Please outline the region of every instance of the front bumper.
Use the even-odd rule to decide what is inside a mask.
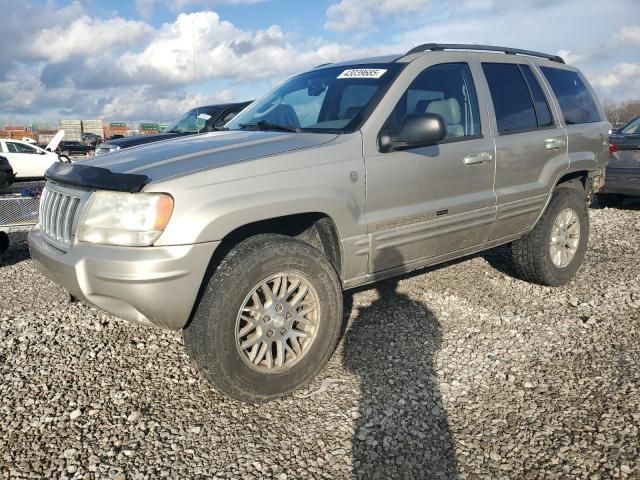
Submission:
[[[29,234],[30,255],[38,268],[48,277],[65,288],[69,293],[84,302],[95,306],[124,319],[142,324],[175,330],[183,328],[189,318],[210,259],[220,242],[209,242],[191,245],[152,247],[121,247],[81,243],[76,244],[66,253],[45,243],[38,225]]]
[[[617,168],[609,165],[606,170],[605,181],[604,186],[600,193],[610,194],[620,194],[640,196],[640,163],[637,168]]]

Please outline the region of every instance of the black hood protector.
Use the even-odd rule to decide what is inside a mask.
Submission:
[[[116,173],[104,168],[86,165],[65,163],[55,163],[48,168],[44,175],[46,179],[64,184],[85,188],[100,190],[118,191],[132,193],[140,192],[151,180],[147,175],[137,174]]]

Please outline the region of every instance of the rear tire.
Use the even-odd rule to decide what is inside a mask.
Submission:
[[[534,283],[550,286],[558,286],[566,283],[573,279],[583,261],[587,246],[589,229],[588,209],[585,200],[584,191],[571,187],[564,187],[560,186],[555,192],[546,210],[532,231],[525,236],[511,244],[512,257],[516,271],[522,279]],[[563,223],[567,218],[567,228],[563,229]]]
[[[624,195],[620,194],[597,194],[598,205],[603,208],[610,207],[608,208],[614,207],[618,207],[623,203],[624,199]]]
[[[210,278],[192,319],[183,332],[186,349],[210,383],[222,392],[238,400],[250,402],[262,402],[287,395],[312,380],[330,358],[339,340],[343,312],[341,283],[333,266],[323,254],[303,241],[280,235],[262,234],[243,241],[228,252]]]

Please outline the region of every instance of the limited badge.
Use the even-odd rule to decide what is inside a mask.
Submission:
[[[355,78],[380,78],[388,70],[384,69],[349,69],[343,71],[336,79]]]

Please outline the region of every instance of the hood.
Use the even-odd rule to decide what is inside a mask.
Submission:
[[[49,143],[45,148],[45,150],[52,152],[56,150],[63,138],[65,134],[64,130],[59,130],[54,136]]]
[[[110,140],[105,140],[102,144],[116,146],[122,149],[144,144],[170,139],[185,135],[180,133],[170,132],[165,133],[141,135]]]
[[[185,137],[147,144],[96,157],[82,163],[86,165],[105,168],[115,173],[146,174],[152,182],[166,179],[257,158],[316,146],[330,142],[336,138],[337,134],[276,132],[268,131],[223,131]]]

